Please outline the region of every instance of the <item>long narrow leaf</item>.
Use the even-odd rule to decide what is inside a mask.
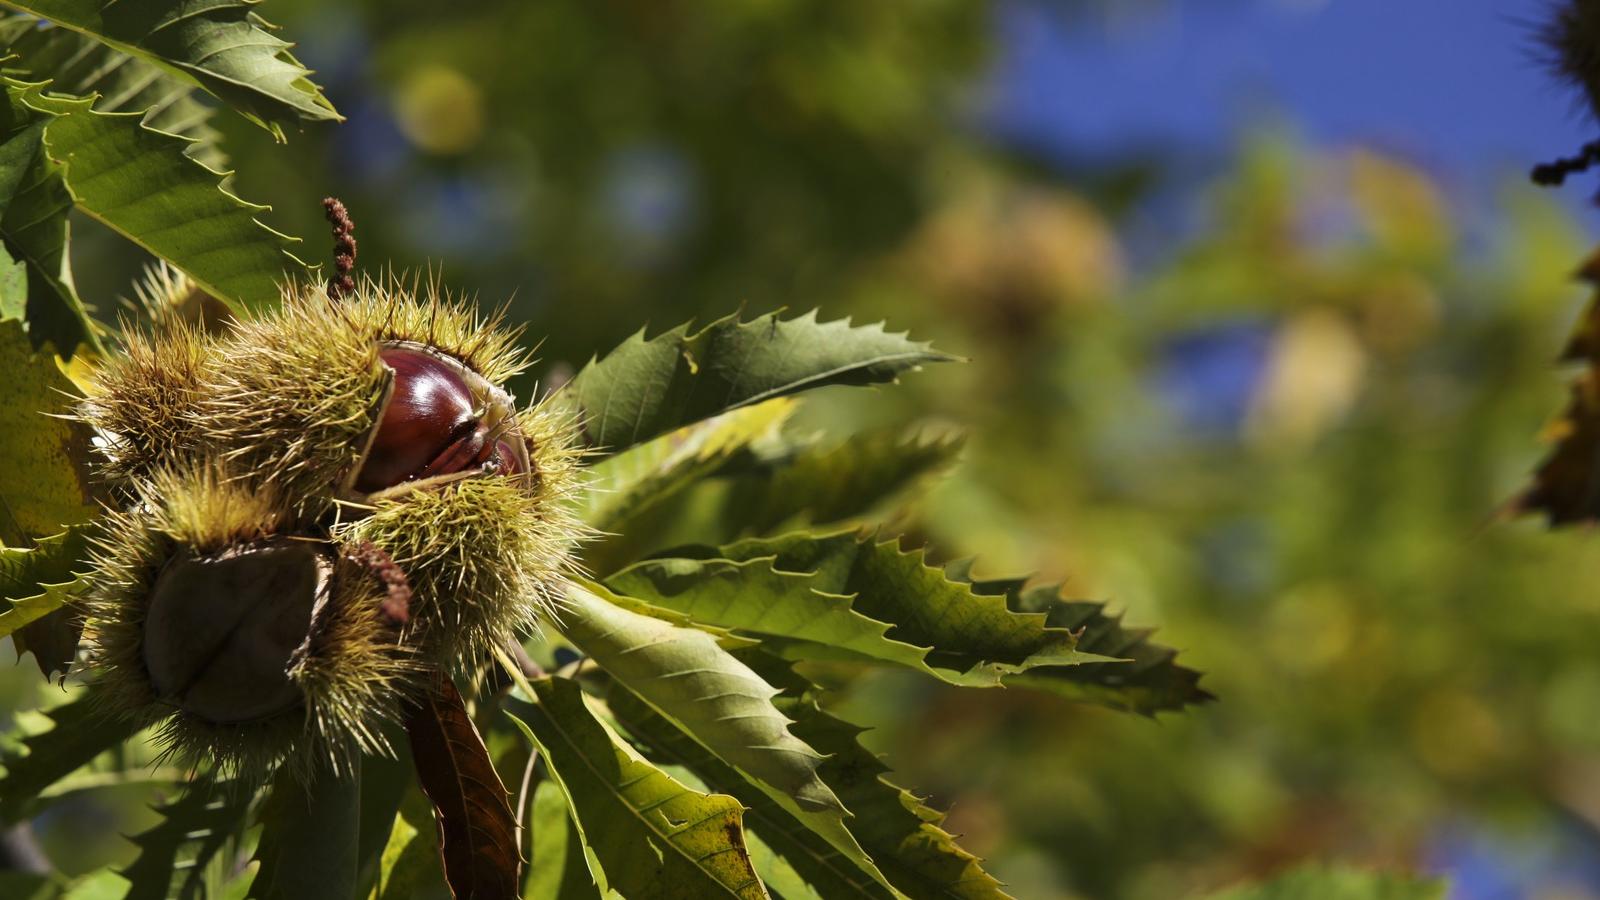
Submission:
[[[610,731],[587,708],[580,688],[572,681],[544,678],[531,683],[536,703],[528,709],[528,722],[511,717],[540,751],[569,802],[580,834],[599,862],[609,888],[632,900],[707,900],[716,896],[756,900],[768,896],[752,867],[743,843],[742,808],[731,796],[693,792],[649,764]]]
[[[510,898],[517,893],[520,852],[515,835],[515,823],[506,791],[451,679],[439,673],[405,719],[420,785],[435,808],[446,877],[457,897]]]
[[[777,691],[702,631],[682,627],[625,609],[605,598],[610,592],[598,585],[570,589],[560,624],[563,634],[615,678],[724,759],[773,788],[782,797],[804,809],[843,811],[838,800],[816,774],[822,757],[789,732],[786,720],[770,703]]]
[[[643,330],[604,357],[592,361],[563,389],[583,418],[585,438],[594,446],[613,453],[674,429],[732,409],[818,387],[837,384],[862,385],[885,382],[921,365],[954,359],[900,334],[889,334],[882,325],[854,326],[847,320],[820,322],[815,311],[787,321],[774,312],[743,323],[736,315],[719,320],[692,334],[688,323],[648,339]]]

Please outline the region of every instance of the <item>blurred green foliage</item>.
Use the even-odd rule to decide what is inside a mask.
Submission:
[[[511,305],[553,364],[617,343],[633,325],[791,304],[889,320],[972,360],[907,380],[907,390],[817,403],[837,427],[959,422],[972,432],[963,465],[924,494],[904,528],[981,557],[980,574],[1033,570],[1127,609],[1131,624],[1157,625],[1222,702],[1153,723],[1014,693],[973,697],[890,674],[854,686],[840,706],[846,716],[894,724],[867,738],[952,815],[950,827],[1021,897],[1179,897],[1315,858],[1410,868],[1428,864],[1437,829],[1464,816],[1529,830],[1555,822],[1600,828],[1600,597],[1586,582],[1600,567],[1600,540],[1497,518],[1540,454],[1534,437],[1563,397],[1553,360],[1583,295],[1569,280],[1587,240],[1550,199],[1508,186],[1484,223],[1419,170],[1366,150],[1309,151],[1281,133],[1246,139],[1231,170],[1211,183],[1107,200],[1099,173],[1064,174],[991,145],[968,123],[982,93],[991,8],[980,2],[577,2],[451,4],[274,0],[270,8],[350,122],[291,135],[285,148],[246,126],[224,125],[241,195],[274,203],[271,224],[308,238],[307,259],[325,254],[318,198],[337,193],[354,209],[365,267],[442,265],[447,283]],[[81,818],[57,817],[38,824],[62,865],[76,872],[132,847],[83,839]],[[1130,215],[1185,221],[1181,240],[1151,248],[1128,240]],[[138,260],[84,279],[84,294],[106,306]],[[24,707],[36,673],[6,670],[4,708]],[[141,827],[113,817],[102,832]]]

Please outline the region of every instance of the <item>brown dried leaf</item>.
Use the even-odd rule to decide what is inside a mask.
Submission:
[[[446,879],[456,900],[511,900],[518,896],[518,872],[521,861],[508,794],[453,682],[446,675],[437,674],[427,694],[410,709],[405,722],[421,786],[434,807]]]

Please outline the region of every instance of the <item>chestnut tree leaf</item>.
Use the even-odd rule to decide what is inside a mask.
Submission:
[[[247,118],[271,130],[280,141],[283,137],[282,125],[341,118],[310,78],[310,72],[289,52],[291,45],[274,35],[272,27],[256,13],[254,0],[20,0],[6,0],[5,6],[49,20],[158,67],[211,93]]]
[[[522,900],[601,900],[602,896],[589,867],[583,842],[570,813],[568,802],[561,788],[553,780],[545,779],[536,785],[528,814],[531,845],[530,860],[524,877]]]
[[[696,747],[683,734],[634,698],[611,691],[609,708],[621,723],[654,751],[728,790],[748,806],[748,825],[823,897],[876,897],[900,895],[916,898],[1005,898],[1000,884],[940,826],[945,816],[887,780],[888,766],[858,742],[863,730],[824,711],[815,703],[815,687],[792,671],[789,664],[760,649],[738,651],[741,660],[784,691],[773,701],[793,722],[792,729],[828,756],[822,768],[823,777],[855,815],[847,821],[851,832],[870,859],[871,871],[887,878],[893,893],[845,865],[850,859],[831,853],[805,821],[769,802],[745,780]]]
[[[119,873],[130,883],[123,900],[166,900],[169,896],[194,897],[205,896],[204,876],[206,865],[231,839],[240,837],[245,828],[252,791],[239,784],[197,781],[185,787],[176,799],[153,808],[162,817],[156,825],[130,838],[139,849],[139,856]]]
[[[582,583],[569,588],[558,626],[565,637],[627,688],[700,741],[706,748],[771,788],[775,796],[802,809],[843,814],[843,806],[816,774],[822,756],[789,733],[786,720],[771,704],[775,689],[720,646],[713,635],[626,609],[602,584]]]
[[[305,897],[353,897],[357,878],[357,850],[359,843],[360,771],[337,773],[324,764],[316,768],[309,783],[302,783],[286,768],[280,770],[258,815],[263,828],[254,858],[261,863],[247,896],[261,900],[298,900]]]
[[[724,473],[731,484],[713,519],[723,528],[722,541],[749,534],[769,534],[782,527],[794,528],[838,523],[857,519],[897,498],[953,464],[964,446],[964,436],[954,433],[924,435],[896,429],[874,429],[837,442],[819,440],[789,441],[775,447],[763,447],[746,462]]]
[[[590,467],[591,487],[585,497],[582,515],[586,523],[602,531],[625,532],[627,523],[695,482],[714,473],[752,443],[775,434],[796,409],[794,400],[783,398],[725,413],[634,447],[625,452],[602,460]]]
[[[26,547],[32,539],[61,533],[63,529],[88,523],[98,515],[89,468],[90,436],[85,426],[59,417],[68,411],[76,392],[50,351],[35,353],[18,319],[0,320],[0,368],[7,376],[0,388],[0,453],[8,462],[0,473],[0,541],[11,547]]]
[[[998,579],[970,581],[970,560],[948,566],[945,574],[956,580],[969,581],[975,594],[1004,598],[1008,608],[1025,614],[1043,614],[1049,626],[1078,632],[1078,649],[1115,662],[1087,662],[1074,666],[1044,666],[1005,677],[1005,685],[1045,691],[1073,700],[1149,715],[1213,700],[1213,695],[1199,686],[1201,673],[1177,663],[1178,651],[1150,641],[1154,630],[1124,628],[1121,616],[1108,613],[1105,604],[1062,597],[1060,585],[1028,583],[1026,579]]]
[[[143,114],[142,124],[152,129],[193,139],[186,152],[206,166],[220,172],[228,160],[219,145],[221,133],[209,123],[216,108],[195,98],[198,89],[193,83],[139,57],[135,57],[69,29],[50,24],[23,13],[0,14],[0,43],[10,57],[4,65],[9,75],[33,82],[50,81],[50,90],[94,99],[94,108],[103,112],[137,112]]]
[[[41,792],[93,760],[102,753],[132,737],[139,730],[135,724],[123,718],[106,715],[92,695],[84,694],[64,704],[42,713],[44,727],[23,738],[17,747],[0,752],[0,766],[4,766],[4,774],[0,776],[0,822],[13,823],[27,816],[34,808]]]
[[[78,570],[84,566],[88,548],[88,529],[74,526],[59,534],[36,541],[30,548],[0,547],[0,637],[12,635],[24,626],[60,608],[72,595],[78,584]]]
[[[635,695],[611,681],[607,696],[608,709],[619,723],[656,761],[685,767],[709,784],[734,796],[745,808],[744,821],[751,833],[757,834],[817,893],[826,898],[873,898],[891,900],[899,895],[839,818],[782,805],[754,780],[722,760]]]
[[[101,328],[90,315],[73,284],[69,261],[69,215],[74,205],[58,170],[45,153],[43,138],[46,117],[25,106],[17,95],[8,90],[5,102],[0,103],[0,234],[9,261],[24,263],[26,296],[24,306],[28,332],[35,348],[51,344],[70,354],[81,344],[101,348]]]
[[[816,310],[786,321],[774,312],[743,323],[737,314],[715,321],[693,334],[688,323],[648,339],[643,329],[604,357],[593,359],[562,389],[581,417],[586,442],[604,452],[617,452],[656,436],[725,411],[814,388],[832,385],[862,385],[887,382],[924,364],[955,359],[903,334],[888,333],[882,324],[855,326],[847,319],[821,323]]]
[[[218,184],[220,176],[185,154],[193,141],[142,125],[142,113],[97,112],[91,100],[51,96],[43,87],[7,79],[8,93],[28,108],[47,117],[43,126],[44,150],[76,208],[189,275],[199,287],[239,312],[275,304],[287,272],[303,272],[304,266],[288,252],[295,240],[260,223],[258,215],[269,208],[242,200]]]
[[[407,712],[405,723],[419,780],[435,811],[446,878],[456,897],[516,897],[521,858],[508,794],[450,676],[440,673],[433,677],[429,688]]]
[[[743,840],[742,807],[733,797],[692,791],[642,758],[589,711],[581,688],[571,680],[545,677],[530,683],[536,703],[526,708],[527,721],[510,716],[540,752],[570,806],[577,831],[599,864],[607,888],[633,900],[702,900],[719,896],[755,900],[768,897],[750,862]]]
[[[797,406],[792,399],[782,398],[722,414],[657,438],[600,461],[590,468],[591,483],[579,515],[600,533],[581,548],[587,570],[604,574],[660,545],[659,511],[672,512],[670,502],[729,464],[754,442],[773,437]]]
[[[927,561],[923,550],[904,551],[894,540],[878,540],[870,534],[847,530],[817,535],[801,531],[773,538],[749,538],[720,547],[684,547],[611,577],[621,591],[687,615],[696,622],[763,635],[775,649],[798,658],[891,662],[911,667],[956,685],[998,688],[1006,676],[1041,666],[1069,666],[1111,660],[1081,651],[1074,630],[1050,625],[1042,613],[1011,610],[1002,597],[984,596]]]
[[[776,557],[755,558],[741,561],[671,557],[645,560],[606,577],[605,582],[613,591],[683,615],[693,624],[736,630],[740,633],[785,642],[827,645],[875,661],[890,663],[937,675],[926,663],[927,649],[889,638],[890,624],[867,617],[852,607],[852,597],[817,591],[818,577],[812,573],[778,571],[772,567]]]
[[[397,815],[391,822],[391,828],[381,854],[372,895],[375,900],[409,900],[416,895],[446,882],[442,868],[433,808],[418,785],[414,783],[402,792]]]

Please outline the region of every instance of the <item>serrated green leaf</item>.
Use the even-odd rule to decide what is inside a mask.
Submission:
[[[112,4],[98,0],[8,0],[3,5],[47,19],[159,67],[206,90],[282,139],[282,125],[341,118],[309,77],[311,73],[288,52],[291,45],[272,34],[270,26],[254,12],[251,0],[121,0]]]
[[[853,435],[846,441],[833,443],[820,440],[792,441],[758,455],[743,468],[727,475],[731,483],[716,520],[725,530],[720,540],[729,540],[742,535],[771,533],[779,529],[825,525],[857,519],[901,495],[952,464],[965,444],[961,435],[909,435],[899,429],[880,429]]]
[[[660,545],[662,512],[671,520],[670,501],[717,472],[754,442],[772,437],[793,412],[797,404],[787,397],[726,413],[644,443],[590,466],[590,489],[586,492],[580,516],[601,534],[582,546],[584,566],[590,571],[604,574]]]
[[[757,558],[739,562],[717,559],[674,558],[650,559],[628,567],[606,578],[605,585],[620,593],[686,616],[692,623],[730,629],[768,639],[778,647],[790,642],[824,645],[868,659],[900,665],[938,676],[939,672],[926,665],[927,650],[889,638],[890,625],[865,616],[852,607],[852,598],[815,590],[818,578],[812,573],[782,572],[773,569],[774,557]]]
[[[722,896],[753,900],[768,896],[751,865],[743,845],[742,808],[731,796],[693,792],[645,761],[592,714],[577,683],[544,677],[531,683],[536,703],[528,709],[528,722],[511,717],[543,754],[552,776],[568,800],[580,834],[600,864],[609,888],[632,900],[699,900]]]
[[[828,634],[852,636],[849,646],[817,639],[825,635],[771,634],[804,645],[783,647],[786,654],[815,659],[907,661],[903,652],[893,655],[881,644],[874,650],[869,635],[838,613],[845,598],[856,615],[888,626],[885,639],[927,650],[921,662],[910,664],[953,684],[978,687],[999,687],[1004,677],[1040,666],[1070,666],[1110,660],[1079,650],[1074,631],[1049,625],[1044,614],[1011,610],[1003,598],[981,595],[926,561],[923,551],[902,551],[896,543],[849,530],[820,535],[799,532],[774,538],[751,538],[717,548],[695,547],[672,551],[672,558],[743,563],[760,560],[770,569],[807,575],[809,589],[833,600]],[[732,620],[753,613],[747,601],[718,614]],[[692,602],[694,594],[681,589],[675,602]],[[744,574],[764,578],[758,566],[739,570]],[[712,603],[696,604],[705,615],[714,611]],[[798,584],[778,581],[792,590]]]
[[[377,881],[370,895],[375,900],[410,900],[420,892],[446,884],[440,856],[432,805],[414,782],[403,792],[398,812],[380,858]]]
[[[783,712],[794,721],[795,732],[827,755],[822,775],[854,815],[849,824],[854,835],[894,886],[915,900],[938,898],[963,898],[989,900],[1007,897],[998,881],[981,868],[981,861],[958,845],[954,837],[941,828],[945,816],[909,792],[887,781],[889,769],[878,756],[860,745],[859,735],[867,730],[826,713],[816,702],[816,689],[791,669],[791,664],[758,650],[742,652],[740,657],[767,680],[783,689],[776,701]]]
[[[88,548],[88,528],[76,525],[59,534],[38,540],[29,548],[0,547],[0,637],[11,635],[19,629],[59,608],[71,598],[79,583],[77,570],[83,567]]]
[[[170,895],[186,900],[205,897],[204,871],[206,865],[230,839],[235,839],[243,832],[252,791],[236,783],[193,782],[176,801],[155,808],[162,821],[130,839],[140,850],[138,857],[119,873],[130,883],[124,900],[166,900]]]
[[[609,452],[617,452],[661,434],[729,410],[818,387],[837,384],[858,385],[886,382],[920,365],[953,359],[901,334],[888,334],[881,325],[852,326],[847,319],[821,323],[815,311],[784,322],[776,312],[742,323],[737,315],[718,320],[692,335],[688,323],[648,339],[642,330],[604,357],[591,361],[563,390],[581,416],[587,443]]]
[[[0,15],[0,43],[11,57],[6,64],[7,71],[32,82],[50,81],[50,90],[82,97],[95,97],[95,109],[104,112],[137,112],[143,115],[142,123],[152,129],[193,139],[188,155],[215,171],[222,171],[228,160],[218,144],[222,134],[209,123],[215,108],[196,100],[194,84],[171,74],[157,66],[68,29],[51,25],[25,14]]]
[[[787,723],[770,702],[776,691],[703,631],[682,627],[623,608],[604,586],[590,583],[570,588],[559,626],[563,634],[628,689],[701,742],[710,751],[774,789],[776,795],[804,810],[842,810],[838,800],[816,774],[822,758],[788,731]]]
[[[379,881],[385,848],[401,820],[400,811],[407,789],[413,781],[413,768],[405,761],[408,757],[406,739],[400,732],[386,737],[398,752],[396,757],[364,756],[361,761],[359,827],[357,850],[358,887],[356,896],[366,896]]]
[[[25,264],[27,298],[25,319],[33,346],[41,348],[51,345],[71,355],[81,343],[100,348],[102,334],[74,289],[68,259],[69,223],[72,201],[57,170],[44,151],[43,136],[47,118],[26,107],[8,90],[5,102],[0,104],[0,233],[8,258]]]
[[[49,727],[23,739],[20,748],[0,754],[6,772],[0,778],[0,821],[15,822],[29,814],[41,792],[112,747],[132,737],[139,729],[125,720],[105,715],[97,706],[95,697],[86,694],[44,713]]]
[[[247,896],[264,900],[299,900],[306,897],[353,897],[356,882],[360,800],[359,773],[338,776],[325,767],[318,769],[311,784],[303,784],[285,768],[275,778],[260,815],[262,831],[255,858],[261,864]]]
[[[92,494],[89,461],[89,433],[80,424],[55,417],[66,412],[76,391],[58,367],[53,353],[34,353],[19,321],[0,319],[0,368],[7,376],[0,386],[0,454],[8,463],[0,472],[0,538],[6,545],[25,546],[30,538],[56,534],[67,528],[91,521],[100,512]]]
[[[662,760],[687,768],[706,782],[736,797],[746,808],[745,820],[748,828],[761,834],[771,849],[778,854],[815,889],[827,898],[895,898],[897,894],[838,815],[804,810],[782,804],[756,782],[716,756],[629,691],[613,682],[607,694],[609,710],[627,731]]]
[[[1295,869],[1261,884],[1232,888],[1210,895],[1210,900],[1444,900],[1447,885],[1443,880],[1400,874],[1376,872],[1314,864]]]
[[[522,900],[600,900],[602,895],[589,870],[581,838],[569,813],[568,803],[560,787],[550,780],[544,780],[536,786],[528,815],[532,850],[523,885]]]
[[[28,108],[49,116],[43,131],[44,148],[77,208],[189,275],[199,287],[239,312],[275,304],[287,272],[304,268],[288,251],[294,240],[263,225],[255,216],[269,207],[245,202],[219,185],[219,175],[185,155],[192,141],[145,127],[138,113],[107,113],[94,110],[89,100],[55,97],[43,93],[43,87],[7,79],[8,91]]]
[[[585,498],[581,515],[586,523],[602,531],[625,531],[626,522],[724,465],[734,454],[765,436],[772,435],[791,416],[796,406],[792,400],[781,399],[725,413],[603,460],[590,467],[591,487]]]
[[[1091,662],[1071,667],[1042,667],[1005,678],[1006,685],[1045,691],[1077,701],[1088,702],[1126,711],[1149,714],[1213,700],[1213,696],[1198,685],[1202,674],[1177,663],[1178,651],[1150,641],[1153,630],[1123,628],[1121,617],[1108,614],[1104,604],[1061,597],[1059,585],[1029,585],[1022,579],[970,580],[970,560],[948,566],[945,573],[953,579],[970,582],[975,593],[1004,598],[1008,607],[1019,612],[1045,615],[1048,625],[1078,632],[1079,650],[1122,661],[1108,664]]]

